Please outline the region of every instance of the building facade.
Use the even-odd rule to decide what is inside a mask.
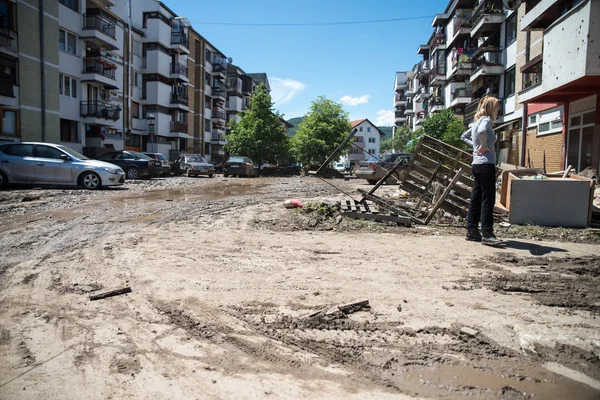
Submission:
[[[197,32],[186,19],[177,15],[160,1],[148,0],[131,1],[105,0],[14,1],[0,0],[0,63],[3,67],[0,79],[0,142],[29,141],[44,141],[63,144],[87,155],[95,156],[110,149],[159,152],[174,160],[181,152],[194,152],[217,160],[223,157],[228,117],[226,105],[230,91],[227,84],[229,63],[226,56]],[[234,101],[233,117],[244,110],[255,85],[251,78],[243,72],[240,104]],[[237,87],[230,92],[238,94]],[[259,74],[262,80],[267,74]]]
[[[354,137],[354,144],[350,149],[347,155],[341,158],[339,161],[352,166],[358,162],[367,160],[372,157],[380,158],[380,153],[381,139],[384,135],[383,132],[367,119],[362,119],[349,122],[353,129],[358,129]]]

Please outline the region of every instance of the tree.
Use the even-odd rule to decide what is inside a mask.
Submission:
[[[407,150],[413,151],[420,137],[424,134],[426,134],[444,142],[460,149],[466,149],[466,145],[460,140],[460,137],[465,130],[462,120],[455,115],[450,109],[445,109],[443,111],[429,115],[425,120],[422,127],[414,132],[411,136]]]
[[[227,136],[227,143],[224,148],[230,153],[236,155],[248,156],[259,166],[266,162],[275,163],[287,155],[289,148],[289,143],[285,127],[281,121],[282,115],[274,110],[272,99],[262,82],[255,90],[252,97],[249,109],[241,115],[241,119],[239,123],[234,120],[230,120],[230,132]]]
[[[323,163],[326,159],[343,141],[351,133],[351,125],[349,124],[348,113],[344,111],[343,106],[321,96],[312,103],[308,113],[304,118],[298,127],[296,134],[291,140],[291,148],[296,159],[306,165],[317,164]]]

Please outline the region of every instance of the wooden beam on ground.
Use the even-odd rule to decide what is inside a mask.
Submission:
[[[351,212],[344,212],[343,215],[358,219],[372,220],[378,222],[386,221],[387,222],[394,222],[402,225],[407,227],[411,226],[412,219],[413,218],[399,215],[391,215],[375,214],[355,212],[349,211]]]
[[[132,292],[131,288],[130,287],[126,287],[124,288],[118,289],[90,296],[90,300],[93,301],[106,298],[124,294]]]

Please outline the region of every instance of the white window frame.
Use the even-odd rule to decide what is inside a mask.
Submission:
[[[363,127],[361,127],[363,126],[359,127],[359,131],[362,132],[363,132]]]
[[[376,138],[372,137],[369,137],[368,143],[376,143]]]
[[[582,151],[582,136],[584,128],[593,127],[595,126],[595,121],[587,124],[583,124],[583,115],[592,113],[600,111],[600,110],[591,110],[587,110],[569,115],[569,119],[568,128],[566,131],[565,166],[568,162],[569,148],[570,137],[569,136],[572,129],[579,129],[579,145],[577,162],[577,166],[572,166],[577,170],[575,171],[580,171]],[[572,125],[571,120],[576,117],[580,117],[580,123],[577,125]]]
[[[537,127],[536,136],[542,136],[560,133],[563,131],[564,125],[563,117],[564,117],[564,106],[558,106],[541,112],[537,114],[536,119],[536,123],[528,125],[531,127],[533,126]],[[549,129],[546,131],[540,131],[540,126],[547,123],[549,124]],[[553,123],[558,123],[556,122],[561,122],[560,127],[556,128],[552,127]],[[531,118],[532,114],[528,117]]]
[[[66,29],[59,28],[59,50],[76,56],[77,54],[77,46],[78,48],[77,39],[77,35],[74,34],[69,31],[65,30]],[[68,41],[69,35],[73,37],[74,37],[75,41],[74,42],[75,45],[74,52],[69,51],[69,45],[68,47],[69,39]],[[61,42],[60,40],[61,32],[64,33],[64,48],[61,47]]]
[[[368,154],[373,155],[375,155],[375,151],[377,150],[371,148],[367,150],[368,152]]]
[[[134,87],[139,88],[140,88],[140,84],[139,73],[136,71],[134,71],[133,78],[133,83]]]
[[[59,95],[67,97],[77,99],[78,97],[78,79],[62,73],[59,73]],[[66,88],[65,82],[68,78],[69,82],[70,93],[65,94],[65,86]],[[73,97],[73,93],[75,94]]]
[[[370,133],[371,131],[371,127],[367,127],[367,132]]]

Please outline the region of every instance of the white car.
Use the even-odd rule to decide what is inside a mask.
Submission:
[[[336,170],[339,172],[344,173],[346,169],[345,164],[343,163],[335,163],[334,168]]]
[[[106,162],[90,159],[79,153],[65,146],[48,143],[26,142],[22,143],[13,143],[0,145],[0,189],[10,183],[19,184],[29,184],[59,186],[80,186],[92,190],[99,189],[104,186],[118,186],[123,184],[125,179],[125,173],[120,167]]]

